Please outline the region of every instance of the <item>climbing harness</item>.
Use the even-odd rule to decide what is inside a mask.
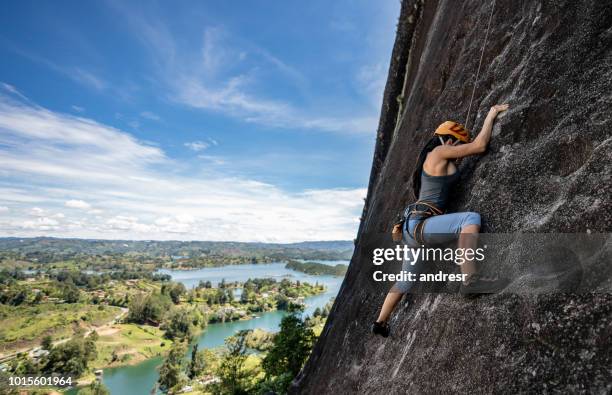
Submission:
[[[407,223],[412,215],[417,215],[421,217],[421,221],[416,224],[413,232],[412,237],[417,243],[421,244],[425,244],[424,235],[424,227],[425,223],[430,217],[443,214],[443,211],[430,202],[422,200],[418,200],[418,201],[408,206],[407,210],[405,210],[409,212],[406,216],[406,221]]]
[[[432,203],[424,200],[418,200],[418,201],[409,205],[406,209],[403,214],[399,215],[394,224],[392,235],[394,241],[401,241],[401,231],[412,215],[418,215],[421,219],[421,221],[417,223],[413,232],[410,236],[420,244],[424,244],[424,240],[423,231],[425,222],[430,217],[443,214],[444,212]]]
[[[484,53],[485,48],[487,43],[493,14],[496,4],[496,0],[494,0],[493,3],[490,14],[487,29],[485,36],[485,40],[481,52],[481,54],[477,71],[471,96],[466,117],[464,124],[466,129],[469,121],[469,117],[471,109],[472,102],[474,97],[475,91],[479,81],[479,75],[483,59]]]

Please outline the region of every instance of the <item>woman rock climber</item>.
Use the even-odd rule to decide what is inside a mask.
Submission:
[[[413,178],[414,193],[418,200],[406,208],[403,221],[394,227],[394,240],[398,235],[410,248],[417,248],[423,245],[432,245],[444,243],[458,239],[458,248],[475,248],[481,223],[479,214],[475,212],[464,212],[444,214],[451,188],[459,178],[459,172],[455,161],[464,157],[485,152],[491,137],[493,124],[498,114],[508,109],[508,104],[494,105],[490,110],[478,135],[472,142],[468,132],[462,125],[448,121],[438,127],[419,155]],[[373,333],[386,337],[391,333],[388,321],[391,314],[403,295],[409,291],[413,283],[406,281],[397,281],[390,290],[385,299],[378,318],[372,326]],[[503,288],[505,279],[488,279],[477,275],[473,262],[468,261],[461,265],[462,274],[467,274],[466,280],[462,285],[461,292],[465,294],[478,293],[491,293]],[[422,262],[413,263],[404,260],[402,270],[414,272],[420,271]]]

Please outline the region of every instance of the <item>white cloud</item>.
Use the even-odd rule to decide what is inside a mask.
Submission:
[[[170,30],[161,20],[152,15],[145,16],[141,13],[137,13],[118,3],[112,4],[149,49],[159,70],[160,77],[170,90],[169,95],[173,101],[195,108],[222,113],[244,121],[277,128],[302,129],[351,134],[375,133],[378,119],[378,108],[366,115],[356,116],[353,108],[342,113],[337,113],[339,106],[325,114],[293,104],[285,99],[268,97],[254,85],[259,82],[255,76],[257,68],[274,69],[278,76],[293,84],[299,89],[304,89],[308,82],[300,72],[266,50],[251,44],[243,44],[244,48],[222,27],[209,27],[205,29],[202,36],[200,56],[193,56],[191,50],[186,51],[178,45]],[[245,59],[254,57],[253,64],[245,64]],[[247,52],[253,56],[247,56]]]
[[[91,208],[90,204],[82,200],[69,200],[65,202],[65,206],[71,208],[75,208],[80,209],[87,210]]]
[[[6,83],[2,82],[0,85],[3,89],[13,94],[21,95],[20,94],[20,93],[13,85]]]
[[[199,140],[190,142],[183,143],[185,144],[183,145],[193,151],[198,152],[202,151],[212,146],[218,146],[218,142],[214,139],[210,138],[207,138],[206,141]]]
[[[195,141],[191,142],[188,142],[183,145],[185,146],[191,150],[197,152],[204,150],[210,146],[211,145],[207,143],[202,141]]]
[[[226,81],[222,86],[214,88],[205,83],[202,79],[192,76],[184,75],[176,78],[176,91],[175,100],[191,107],[222,112],[231,116],[240,118],[245,121],[273,127],[309,129],[350,134],[359,133],[375,133],[377,125],[377,116],[356,116],[352,114],[345,117],[328,117],[309,114],[295,108],[289,103],[264,98],[248,93],[248,78],[244,75],[235,76]]]
[[[0,82],[0,87],[10,94],[22,100],[27,101],[29,100],[20,92],[20,91],[16,89],[16,87],[10,84],[4,82]]]
[[[139,222],[138,218],[131,216],[116,216],[106,221],[106,225],[112,230],[127,231],[133,231],[139,233],[148,232],[153,228],[149,225],[143,224]]]
[[[0,206],[0,213],[5,213],[9,211],[9,208],[5,206]]]
[[[82,107],[76,105],[72,105],[71,108],[75,111],[81,113],[85,111],[86,110]]]
[[[195,224],[196,221],[194,217],[188,214],[181,214],[174,217],[165,217],[159,218],[154,222],[158,229],[164,232],[182,234],[186,234],[193,231],[192,225]]]
[[[60,225],[58,221],[54,219],[46,217],[41,217],[34,220],[28,220],[23,222],[22,227],[24,229],[28,229],[38,231],[42,231],[57,230],[60,228],[56,225]]]
[[[270,184],[201,169],[191,170],[186,164],[170,159],[160,148],[147,145],[125,132],[86,118],[53,112],[32,104],[16,103],[0,95],[0,163],[2,187],[0,191],[4,200],[11,201],[11,209],[0,224],[0,234],[5,235],[33,236],[41,234],[62,237],[142,239],[224,240],[288,242],[304,240],[353,239],[366,189],[332,189],[289,192]],[[64,217],[56,213],[62,207],[76,208]],[[211,140],[202,140],[208,144],[215,145]]]
[[[111,127],[100,124],[90,119],[55,113],[41,107],[14,102],[0,95],[0,127],[5,133],[0,134],[0,143],[9,144],[11,150],[8,157],[3,158],[9,167],[18,164],[24,165],[28,163],[31,168],[38,165],[35,159],[43,157],[48,159],[67,150],[78,149],[78,153],[88,153],[92,155],[91,160],[95,162],[102,161],[110,164],[122,163],[126,164],[135,160],[143,161],[147,163],[160,161],[166,158],[160,149],[143,144],[128,134]],[[51,162],[52,167],[62,161],[64,170],[71,172],[75,170],[75,162],[86,168],[87,159],[77,163],[71,158],[58,158]],[[24,151],[36,154],[31,158],[20,154]],[[26,140],[30,145],[23,144]]]
[[[46,211],[38,207],[33,207],[30,211],[30,215],[40,217],[46,215]]]

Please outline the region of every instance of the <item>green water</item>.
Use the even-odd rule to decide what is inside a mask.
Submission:
[[[255,278],[270,277],[279,278],[288,277],[293,281],[299,280],[313,283],[318,282],[326,285],[327,291],[323,294],[311,297],[305,300],[307,306],[304,313],[310,316],[317,307],[323,307],[332,297],[336,296],[342,281],[340,277],[324,276],[312,276],[285,269],[283,263],[273,263],[275,264],[237,265],[219,268],[210,268],[191,271],[163,271],[172,276],[174,281],[181,281],[189,288],[193,287],[201,280],[210,280],[215,283],[223,278],[227,281],[245,281],[248,277]],[[136,365],[104,369],[103,381],[112,395],[149,395],[155,386],[158,376],[157,368],[162,364],[162,357],[150,359]],[[196,341],[201,349],[222,346],[226,337],[233,335],[240,330],[260,328],[269,331],[277,331],[285,313],[276,311],[261,314],[258,318],[249,320],[210,324]]]

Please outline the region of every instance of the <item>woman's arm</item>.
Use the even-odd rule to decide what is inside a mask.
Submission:
[[[450,145],[444,145],[436,147],[431,154],[441,159],[448,159],[461,158],[470,155],[484,153],[490,140],[494,121],[499,113],[508,109],[509,105],[507,104],[503,104],[501,105],[496,105],[491,108],[483,124],[483,126],[480,132],[472,142],[456,146]]]

